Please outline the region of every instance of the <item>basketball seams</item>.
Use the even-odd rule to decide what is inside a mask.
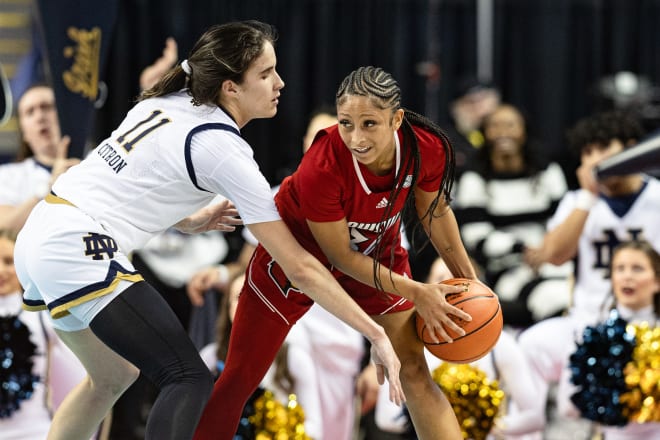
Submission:
[[[465,298],[464,298],[456,302],[446,301],[450,304],[454,306],[458,306],[458,305],[471,300],[478,299],[493,299],[497,300],[497,299],[494,295],[490,294],[480,294],[476,296],[472,296]]]
[[[470,332],[458,337],[453,339],[454,342],[459,341],[464,338],[482,329],[490,324],[497,317],[499,313],[501,308],[498,300],[498,306],[496,310],[492,316],[480,326],[474,329]],[[431,341],[428,342],[423,340],[424,343],[428,345],[438,346],[448,344],[451,344],[445,341],[438,342],[440,343],[435,343]],[[423,329],[430,333],[430,331],[426,330],[426,325],[424,325]]]
[[[465,335],[454,337],[452,343],[441,341],[437,343],[427,340],[431,330],[426,325],[421,315],[416,316],[416,327],[418,336],[430,352],[443,361],[460,364],[469,363],[481,358],[491,351],[499,338],[503,325],[502,309],[496,294],[485,285],[475,280],[460,278],[442,281],[443,284],[463,286],[465,291],[446,294],[445,298],[448,303],[470,314],[474,319],[468,323],[453,316],[454,321],[466,331]],[[481,301],[476,303],[470,303],[472,299]]]

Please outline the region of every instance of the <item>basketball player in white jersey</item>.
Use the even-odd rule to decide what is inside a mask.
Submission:
[[[240,137],[240,129],[252,119],[274,117],[283,83],[276,70],[275,31],[271,26],[253,21],[213,26],[195,44],[189,56],[142,95],[139,103],[130,111],[118,128],[79,164],[60,177],[45,200],[34,208],[16,243],[16,270],[24,289],[24,306],[32,310],[48,308],[59,335],[83,362],[90,376],[68,396],[53,420],[49,439],[87,439],[111,406],[137,375],[136,367],[160,388],[146,426],[146,439],[190,439],[211,391],[212,377],[177,318],[158,293],[137,274],[128,258],[129,253],[172,225],[187,234],[211,230],[233,230],[236,213],[280,264],[290,280],[323,306],[370,339],[381,380],[387,371],[393,400],[401,403],[404,397],[399,380],[400,363],[385,332],[342,289],[330,273],[296,242],[277,212],[268,184],[254,160],[252,148]],[[228,201],[207,207],[217,193],[233,201],[236,208]]]
[[[660,209],[660,183],[657,179],[641,174],[609,177],[600,181],[595,180],[594,167],[598,162],[635,144],[644,135],[639,122],[630,115],[618,111],[597,114],[579,121],[569,133],[569,142],[580,153],[581,164],[577,171],[580,189],[565,194],[549,224],[542,247],[528,253],[527,258],[533,266],[545,262],[559,264],[575,259],[575,280],[572,305],[567,316],[545,320],[529,328],[520,335],[520,343],[531,362],[540,391],[545,395],[549,384],[558,382],[567,358],[575,347],[573,343],[586,325],[593,325],[607,316],[603,313],[612,305],[607,302],[611,290],[609,270],[613,250],[619,243],[634,240],[647,240],[656,250],[660,250],[660,223],[656,220]]]

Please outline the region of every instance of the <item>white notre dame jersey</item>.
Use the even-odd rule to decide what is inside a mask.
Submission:
[[[22,161],[13,163],[4,164],[0,166],[0,205],[7,205],[16,206],[21,204],[31,197],[36,196],[42,199],[48,190],[51,173],[51,168],[37,162],[32,156]]]
[[[577,257],[575,285],[573,295],[573,306],[571,312],[580,318],[594,322],[598,320],[611,297],[611,289],[609,273],[612,251],[620,242],[640,239],[648,241],[656,250],[660,251],[660,223],[657,218],[660,213],[660,180],[648,178],[644,187],[627,211],[621,217],[615,213],[606,199],[601,197],[590,211],[583,231],[579,240]],[[550,230],[565,220],[575,207],[576,191],[568,192],[560,203],[555,214],[548,224]]]
[[[141,247],[152,237],[208,204],[217,193],[233,201],[245,224],[273,221],[279,218],[268,183],[254,159],[252,149],[241,137],[236,123],[220,108],[213,106],[192,106],[190,96],[184,91],[164,97],[147,99],[137,104],[110,137],[103,141],[78,165],[73,167],[60,177],[53,187],[53,193],[70,202],[102,225],[124,253]]]

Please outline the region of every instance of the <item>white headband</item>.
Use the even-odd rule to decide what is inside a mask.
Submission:
[[[189,64],[187,59],[184,59],[181,63],[181,67],[184,72],[185,72],[187,76],[190,76],[192,72],[192,70]]]

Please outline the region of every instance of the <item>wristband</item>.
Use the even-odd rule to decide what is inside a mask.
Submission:
[[[596,204],[598,200],[598,196],[589,191],[585,189],[580,189],[577,194],[575,205],[575,209],[581,209],[579,210],[589,211]]]
[[[218,276],[218,284],[222,286],[226,286],[228,284],[229,280],[229,271],[228,269],[225,265],[221,264],[217,266]]]

